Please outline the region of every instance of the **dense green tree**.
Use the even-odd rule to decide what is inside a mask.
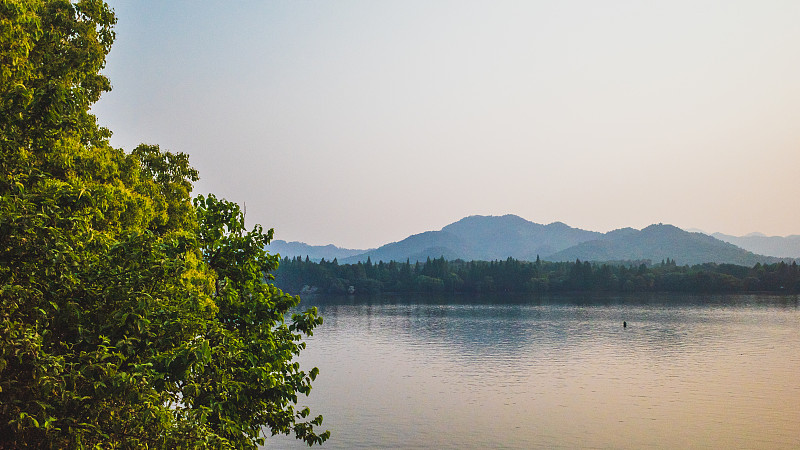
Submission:
[[[191,186],[198,176],[185,155],[161,151],[157,146],[140,146],[129,154],[108,145],[109,132],[99,127],[88,109],[111,84],[99,73],[113,39],[114,14],[100,0],[0,0],[0,317],[0,448],[248,448],[261,441],[262,427],[269,433],[291,433],[311,444],[323,441],[329,434],[313,432],[321,417],[306,421],[308,409],[295,410],[298,393],[308,393],[317,369],[305,373],[292,360],[303,348],[302,338],[321,322],[314,309],[285,318],[300,299],[284,294],[266,281],[264,274],[276,268],[277,259],[263,251],[273,234],[258,227],[245,231],[239,206],[211,196],[190,200]]]
[[[355,294],[386,292],[452,292],[475,293],[500,292],[534,293],[557,292],[681,292],[716,293],[765,291],[784,293],[800,293],[800,269],[796,263],[758,264],[752,268],[729,264],[706,264],[691,266],[678,266],[669,258],[663,264],[653,265],[632,260],[626,264],[599,264],[576,260],[572,263],[539,261],[535,262],[520,261],[510,258],[503,261],[447,261],[443,258],[429,259],[424,263],[385,263],[381,261],[374,267],[373,277],[360,275],[358,269],[363,264],[323,265],[296,258],[291,260],[287,258],[276,272],[276,283],[291,292],[299,292],[303,286],[312,286],[325,293],[341,294],[347,292],[342,286],[356,286]]]

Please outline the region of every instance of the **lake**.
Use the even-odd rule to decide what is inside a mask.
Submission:
[[[317,305],[324,319],[299,360],[305,370],[316,365],[321,370],[310,396],[299,401],[325,417],[322,430],[329,429],[333,435],[322,448],[337,449],[368,448],[520,448],[800,448],[800,309],[797,296],[709,296],[648,295],[644,296],[473,297],[469,296],[432,297],[386,296],[376,298],[316,297],[304,299],[304,305]],[[307,448],[302,442],[282,436],[267,438],[268,448]]]

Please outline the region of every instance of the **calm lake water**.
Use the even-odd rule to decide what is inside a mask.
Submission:
[[[318,366],[321,372],[310,395],[299,400],[325,419],[323,424],[333,435],[322,448],[339,449],[366,448],[777,448],[800,448],[800,310],[797,297],[749,296],[694,297],[661,295],[620,297],[388,297],[367,299],[314,297],[303,301],[318,306],[325,322],[310,340],[299,362],[305,369]],[[306,448],[302,442],[280,436],[267,439],[268,448]]]

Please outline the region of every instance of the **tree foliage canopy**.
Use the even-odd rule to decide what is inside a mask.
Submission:
[[[678,266],[670,257],[658,264],[653,264],[648,260],[611,263],[593,263],[577,260],[573,262],[523,261],[512,259],[489,261],[446,261],[443,257],[416,264],[393,262],[341,264],[336,261],[315,263],[298,256],[293,258],[285,257],[275,275],[275,284],[288,292],[321,292],[331,294],[378,294],[382,292],[445,293],[495,293],[620,292],[668,292],[701,293],[768,292],[795,294],[800,292],[800,267],[794,262],[788,265],[784,262],[750,267],[727,264],[708,263],[691,266]]]
[[[115,16],[106,4],[98,0],[0,0],[0,301],[0,448],[247,448],[259,444],[263,432],[294,434],[311,445],[325,440],[329,434],[314,432],[322,417],[310,418],[308,408],[297,408],[298,394],[307,394],[318,369],[305,372],[292,360],[305,347],[301,339],[322,322],[314,309],[285,318],[300,299],[285,294],[264,280],[266,273],[276,268],[279,260],[263,250],[273,235],[257,226],[248,232],[238,205],[212,196],[191,198],[192,183],[199,178],[185,154],[162,151],[158,146],[142,145],[128,154],[109,145],[110,132],[98,126],[89,108],[111,84],[100,72],[114,37]]]

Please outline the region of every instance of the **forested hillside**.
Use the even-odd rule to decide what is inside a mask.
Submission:
[[[556,261],[572,261],[576,259],[595,261],[605,261],[646,259],[657,261],[669,257],[682,265],[692,265],[710,262],[715,263],[724,263],[751,266],[757,263],[778,263],[780,258],[758,255],[731,244],[701,233],[691,233],[668,224],[654,224],[641,230],[627,229],[612,231],[595,240],[584,242],[559,252],[549,255],[546,259]]]
[[[574,228],[560,222],[543,225],[528,221],[515,215],[499,216],[469,216],[435,231],[429,231],[412,235],[405,239],[363,252],[338,248],[334,246],[309,246],[299,243],[279,243],[270,251],[280,253],[282,257],[307,256],[314,261],[336,259],[343,263],[374,261],[422,261],[443,257],[448,260],[503,260],[509,257],[524,261],[534,261],[537,257],[549,261],[573,261],[577,259],[596,262],[635,260],[659,260],[669,258],[681,265],[693,265],[709,262],[751,266],[757,263],[770,264],[783,261],[791,264],[792,258],[778,258],[754,253],[705,234],[689,232],[668,224],[655,224],[640,230],[625,228],[602,233]]]

